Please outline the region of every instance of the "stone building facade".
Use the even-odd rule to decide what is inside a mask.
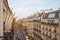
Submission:
[[[36,40],[60,40],[60,10],[54,10],[56,11],[46,12],[48,13],[43,12],[39,13],[41,12],[36,12],[38,13],[34,15],[30,17],[29,16],[26,20],[22,21],[24,22],[23,25],[25,22],[25,26],[26,26],[28,30],[31,30],[28,32],[33,32],[29,34],[31,34],[33,39]],[[27,22],[27,20],[28,20],[28,21]]]
[[[1,21],[0,26],[1,26],[0,31],[1,35],[0,36],[3,36],[4,38],[4,35],[10,33],[11,31],[12,24],[13,20],[13,15],[12,11],[9,7],[8,1],[6,0],[0,0],[0,6],[1,4],[0,9],[0,23]]]

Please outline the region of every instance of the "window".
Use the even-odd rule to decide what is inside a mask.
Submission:
[[[48,30],[51,31],[51,29]]]
[[[44,35],[44,33],[41,34]]]
[[[48,33],[46,33],[46,36],[48,36]]]
[[[56,33],[56,30],[53,31]]]
[[[51,38],[51,36],[48,37]]]
[[[43,28],[44,30],[44,27]]]
[[[48,30],[47,27],[46,30]]]
[[[53,14],[49,14],[48,17],[49,18],[54,18],[56,13],[51,13]]]

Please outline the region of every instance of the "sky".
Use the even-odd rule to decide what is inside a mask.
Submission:
[[[29,16],[33,14],[33,13],[41,10],[42,9],[50,9],[48,8],[58,9],[59,6],[60,8],[60,0],[8,0],[9,6],[11,8],[13,12],[14,14],[15,12],[15,16],[19,18],[18,19],[24,18]],[[13,8],[14,9],[12,9],[12,8]]]

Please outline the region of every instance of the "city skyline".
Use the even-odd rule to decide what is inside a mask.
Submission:
[[[15,13],[15,17],[16,16],[20,19],[28,16],[34,14],[32,13],[40,10],[43,9],[50,9],[48,8],[58,9],[59,6],[60,8],[60,1],[59,3],[60,0],[17,0],[19,1],[15,0],[10,1],[12,0],[8,0],[9,5],[12,10],[13,7],[13,12]]]

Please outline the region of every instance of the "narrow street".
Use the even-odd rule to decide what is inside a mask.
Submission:
[[[26,36],[23,32],[21,28],[18,24],[15,24],[14,27],[14,40],[26,40],[26,37],[24,36]]]

